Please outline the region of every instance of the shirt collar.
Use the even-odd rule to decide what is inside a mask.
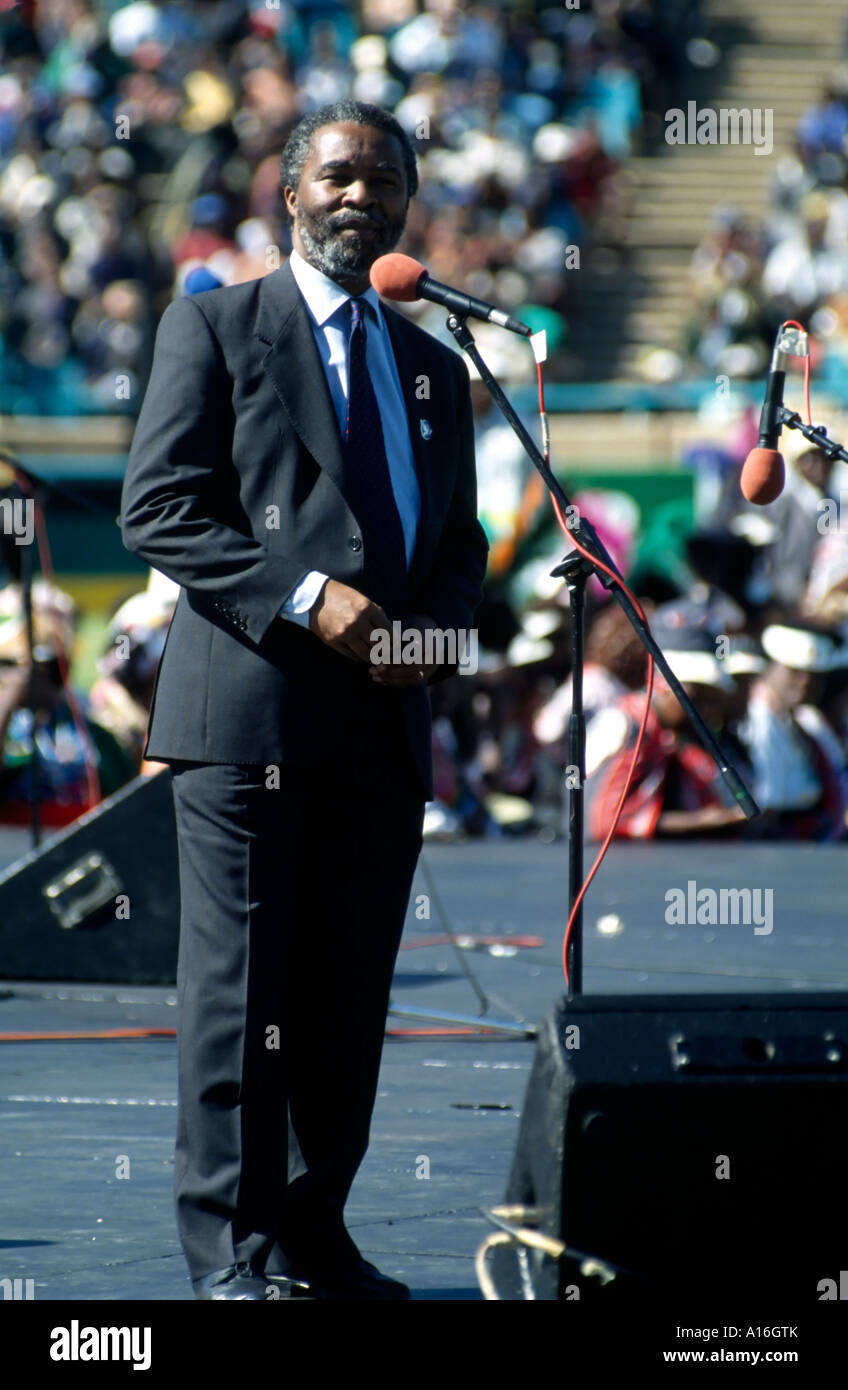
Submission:
[[[289,260],[292,273],[314,321],[321,327],[352,297],[345,289],[309,263],[293,248]],[[370,305],[373,313],[369,320],[382,332],[384,326],[379,297],[374,289],[369,287],[360,298]]]

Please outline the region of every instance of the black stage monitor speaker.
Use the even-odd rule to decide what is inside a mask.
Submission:
[[[0,877],[0,978],[9,979],[168,984],[175,982],[179,931],[179,881],[175,822],[170,773],[167,768],[151,777],[139,777],[8,868]]]
[[[542,1023],[505,1201],[539,1208],[539,1229],[565,1242],[566,1254],[558,1260],[534,1251],[524,1253],[525,1292],[519,1278],[516,1252],[499,1251],[493,1265],[501,1297],[525,1298],[528,1277],[538,1299],[610,1301],[616,1299],[767,1299],[816,1301],[848,1261],[848,992],[804,995],[583,996],[557,1006]]]

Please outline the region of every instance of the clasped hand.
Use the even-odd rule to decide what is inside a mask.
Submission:
[[[352,587],[329,579],[309,612],[309,629],[335,651],[349,659],[367,663],[370,677],[375,683],[399,688],[420,685],[428,680],[436,671],[436,665],[382,662],[374,662],[375,645],[372,635],[381,631],[390,634],[392,629],[390,620],[380,606]],[[404,633],[411,629],[423,632],[437,625],[427,615],[415,614],[403,619]]]

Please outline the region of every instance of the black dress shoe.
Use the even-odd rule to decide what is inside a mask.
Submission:
[[[268,1276],[256,1273],[248,1263],[241,1263],[212,1273],[192,1281],[195,1297],[201,1300],[235,1300],[268,1301],[297,1296],[309,1296],[309,1287],[305,1280],[297,1279],[282,1275]]]
[[[411,1299],[410,1290],[406,1285],[383,1274],[372,1264],[359,1256],[352,1260],[339,1264],[310,1269],[307,1275],[312,1299],[322,1301],[403,1301]]]

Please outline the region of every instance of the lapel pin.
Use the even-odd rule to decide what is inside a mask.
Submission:
[[[432,427],[428,419],[422,418],[420,420],[420,431],[421,435],[424,440],[429,440],[432,435]]]

